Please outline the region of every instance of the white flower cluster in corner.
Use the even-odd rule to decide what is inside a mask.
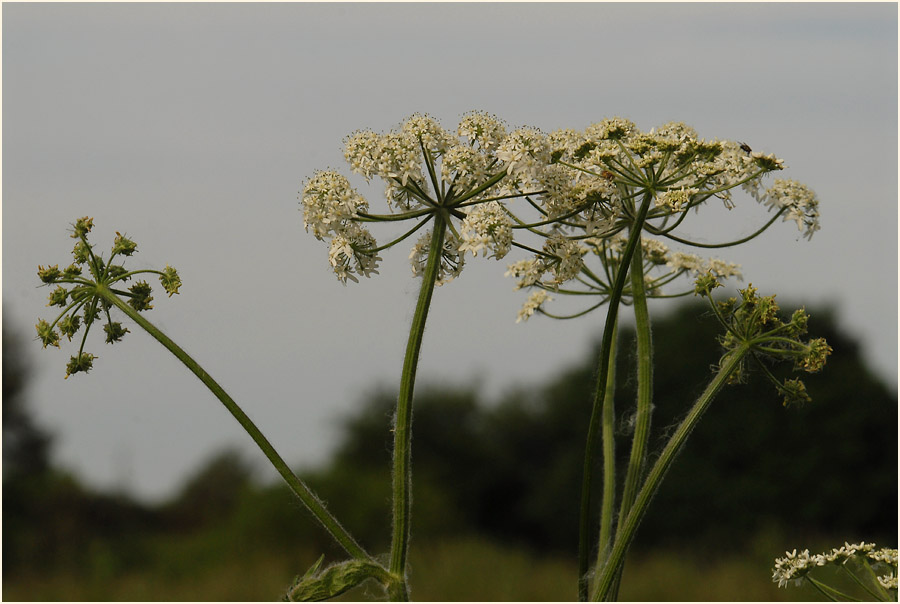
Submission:
[[[836,565],[843,565],[855,557],[865,563],[871,563],[876,567],[887,567],[891,569],[877,577],[879,584],[886,589],[897,589],[897,580],[898,550],[889,548],[875,549],[875,544],[862,542],[855,544],[846,543],[839,548],[834,548],[829,552],[817,554],[810,554],[809,550],[804,550],[798,554],[796,549],[775,560],[772,579],[780,587],[786,587],[790,585],[799,585],[802,581],[813,569],[831,564]]]

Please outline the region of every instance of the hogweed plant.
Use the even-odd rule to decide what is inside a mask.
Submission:
[[[683,443],[673,436],[658,463],[647,475],[645,466],[652,408],[652,345],[647,298],[690,295],[691,289],[663,294],[661,289],[685,274],[698,275],[703,282],[741,275],[737,266],[718,259],[703,260],[695,254],[670,251],[663,239],[682,245],[708,249],[732,247],[755,238],[780,218],[794,221],[808,238],[819,228],[818,200],[811,190],[793,181],[777,179],[769,189],[763,186],[764,177],[783,168],[783,161],[770,154],[754,152],[745,143],[701,140],[693,129],[681,123],[670,123],[644,134],[629,120],[614,118],[592,125],[584,131],[562,130],[548,136],[554,163],[549,169],[560,176],[563,191],[573,179],[581,187],[611,186],[615,191],[590,220],[569,217],[553,222],[547,242],[567,251],[571,269],[561,276],[559,271],[547,275],[556,254],[546,246],[531,258],[512,264],[507,274],[518,279],[517,287],[534,289],[519,314],[520,321],[537,312],[561,318],[575,318],[607,304],[592,413],[587,432],[583,471],[579,537],[579,599],[615,599],[626,549],[656,487],[651,479],[658,481],[668,465]],[[613,402],[615,338],[620,301],[634,308],[637,334],[637,396],[631,453],[617,509]],[[676,234],[689,215],[715,200],[734,208],[733,191],[739,187],[775,211],[772,217],[749,235],[733,241],[700,243]],[[591,569],[591,488],[597,433],[601,432],[604,478],[597,560]],[[556,315],[544,309],[552,294],[586,297],[589,305],[572,315]],[[732,376],[752,347],[735,354],[735,367],[728,363],[727,378]],[[703,410],[710,402],[701,398],[694,406]],[[599,577],[592,592],[591,577]]]
[[[387,585],[390,599],[407,600],[407,559],[411,512],[411,430],[413,393],[420,348],[434,288],[453,280],[463,269],[466,252],[502,259],[513,246],[513,227],[527,227],[508,206],[513,200],[547,197],[538,178],[549,158],[542,133],[532,128],[521,128],[508,133],[505,125],[494,116],[474,111],[463,118],[455,134],[444,129],[431,117],[416,114],[406,120],[398,130],[378,135],[370,130],[356,132],[346,139],[344,155],[352,170],[369,180],[377,176],[384,184],[389,214],[370,214],[368,203],[350,184],[347,178],[332,170],[317,172],[305,183],[301,195],[305,227],[321,240],[329,239],[329,263],[341,282],[376,273],[379,251],[400,243],[431,222],[431,227],[413,246],[409,257],[414,275],[423,278],[407,343],[393,428],[394,439],[392,481],[393,524],[389,571],[397,580]],[[398,222],[411,221],[416,224],[381,247],[364,225],[373,222]]]
[[[427,115],[415,114],[387,133],[359,130],[344,139],[344,155],[352,171],[368,183],[377,178],[384,184],[385,210],[375,211],[345,175],[333,169],[316,171],[304,182],[299,196],[305,229],[328,245],[327,264],[343,284],[377,274],[382,251],[412,238],[409,256],[413,275],[422,279],[405,351],[393,424],[391,547],[386,555],[373,556],[361,546],[292,471],[232,398],[187,354],[140,313],[151,308],[152,289],[145,279],[124,285],[144,274],[157,276],[170,297],[182,286],[175,269],[128,271],[120,261],[136,252],[136,243],[117,233],[107,261],[88,240],[93,221],[84,217],[73,224],[74,262],[66,269],[38,267],[42,283],[55,286],[49,304],[63,309],[53,321],[38,320],[37,333],[44,346],[59,346],[62,334],[70,340],[85,326],[78,351],[67,366],[67,375],[91,370],[96,356],[84,350],[88,331],[101,318],[108,343],[118,342],[129,330],[113,319],[113,312],[123,313],[180,359],[233,414],[307,508],[350,557],[323,569],[321,558],[287,590],[288,600],[326,600],[371,579],[382,585],[391,601],[408,600],[410,592],[407,580],[411,514],[411,439],[415,377],[426,322],[434,290],[461,274],[467,255],[505,259],[514,249],[524,256],[507,267],[520,288],[533,290],[516,319],[521,322],[536,314],[573,319],[607,306],[591,418],[586,427],[580,516],[578,597],[583,600],[615,599],[626,553],[654,493],[704,411],[728,383],[744,380],[751,364],[770,380],[788,405],[810,400],[801,380],[779,380],[768,366],[786,360],[802,371],[819,371],[831,350],[823,339],[803,340],[808,319],[803,309],[781,319],[773,296],[761,296],[749,285],[737,297],[716,301],[711,294],[724,279],[741,276],[737,264],[671,249],[669,245],[713,249],[734,246],[753,239],[780,219],[793,221],[808,238],[818,229],[818,202],[813,192],[795,181],[777,179],[766,188],[764,178],[783,169],[783,161],[737,142],[702,140],[686,125],[675,123],[644,133],[626,119],[607,119],[582,131],[562,130],[546,134],[535,128],[512,129],[493,115],[472,111],[451,132]],[[646,461],[653,395],[652,344],[647,299],[693,295],[702,295],[721,324],[723,353],[712,378],[649,468]],[[633,307],[637,328],[637,395],[630,456],[621,493],[616,493],[614,382],[618,311],[621,304]],[[732,208],[737,188],[774,211],[770,218],[744,238],[714,243],[692,241],[678,232],[690,215],[716,201]],[[603,481],[599,536],[590,536],[593,507],[590,492],[598,437],[602,443]],[[550,312],[550,301],[562,295],[585,302],[573,313]],[[374,223],[389,223],[387,243],[379,244],[370,229]]]

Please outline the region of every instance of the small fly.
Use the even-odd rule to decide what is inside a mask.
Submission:
[[[747,153],[751,153],[752,149],[747,143],[741,142],[740,145],[740,149],[741,149]]]

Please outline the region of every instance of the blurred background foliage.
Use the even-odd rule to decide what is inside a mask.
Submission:
[[[824,550],[849,540],[897,546],[898,465],[897,396],[864,365],[857,340],[839,329],[829,308],[810,310],[813,337],[824,336],[835,350],[824,372],[805,379],[814,402],[801,409],[785,409],[771,385],[759,376],[725,390],[701,422],[663,484],[637,537],[619,596],[632,600],[761,600],[814,598],[812,592],[778,590],[770,581],[771,562],[789,548]],[[3,597],[11,600],[278,600],[295,575],[300,574],[322,553],[335,560],[342,555],[282,485],[255,482],[251,462],[231,450],[210,458],[169,502],[152,506],[119,493],[94,492],[48,462],[52,437],[32,421],[23,391],[28,375],[18,339],[3,329]],[[592,397],[595,359],[589,358],[544,384],[525,385],[495,401],[485,401],[474,387],[432,384],[421,387],[415,403],[412,575],[413,597],[420,600],[570,600],[574,598],[578,493],[585,433]],[[342,439],[329,463],[303,476],[347,527],[373,553],[389,549],[391,425],[395,392],[383,388],[361,399],[357,412],[343,421]],[[710,365],[718,360],[718,326],[699,305],[688,304],[654,322],[655,402],[653,443],[657,451],[710,376]],[[634,332],[626,327],[621,330],[616,407],[622,444],[629,434]],[[363,586],[345,599],[379,597],[375,586]],[[616,451],[623,465],[629,452],[621,443]]]

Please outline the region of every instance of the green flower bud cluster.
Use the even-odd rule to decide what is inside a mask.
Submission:
[[[771,362],[788,360],[794,362],[794,369],[813,373],[822,370],[832,349],[823,338],[805,341],[800,338],[807,332],[808,314],[802,309],[795,310],[789,321],[783,322],[778,316],[779,308],[774,296],[759,296],[752,284],[740,291],[741,297],[718,301],[712,300],[711,291],[719,284],[711,274],[699,276],[695,283],[695,293],[707,297],[715,314],[727,332],[719,339],[725,351],[720,364],[738,348],[745,347],[750,353],[745,357],[756,361],[762,371],[784,397],[784,405],[805,403],[811,400],[802,381],[796,378],[780,380],[767,367]],[[744,380],[746,368],[744,362],[732,376],[731,381],[738,382]]]
[[[83,325],[85,327],[78,353],[71,357],[66,369],[66,377],[79,372],[88,372],[93,366],[94,355],[83,350],[87,335],[94,322],[101,317],[105,318],[104,330],[107,343],[112,344],[120,341],[129,330],[120,323],[112,320],[110,295],[123,298],[138,312],[152,308],[152,287],[145,281],[138,281],[125,290],[118,288],[137,274],[150,273],[158,275],[162,286],[169,296],[177,294],[182,282],[175,269],[167,265],[163,271],[147,270],[128,271],[123,265],[115,262],[118,256],[129,257],[137,251],[137,243],[117,231],[108,261],[95,251],[87,237],[93,227],[93,219],[85,216],[74,223],[71,237],[78,240],[73,250],[73,263],[61,271],[58,265],[38,267],[38,277],[44,285],[57,285],[50,294],[48,306],[56,306],[63,309],[52,323],[40,318],[36,326],[37,334],[44,347],[51,346],[59,347],[61,335],[71,341]]]

